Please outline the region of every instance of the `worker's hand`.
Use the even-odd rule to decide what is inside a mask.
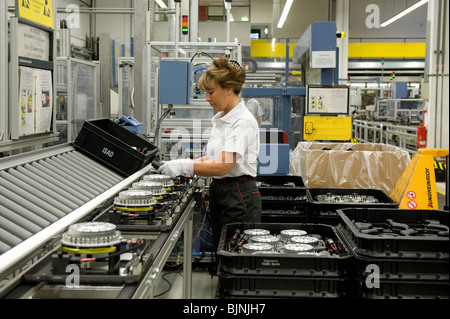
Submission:
[[[193,168],[193,163],[194,163],[192,159],[176,159],[178,160],[173,160],[166,163],[159,168],[157,172],[161,174],[167,175],[171,177],[174,177],[182,175],[190,175],[190,176],[194,175]]]

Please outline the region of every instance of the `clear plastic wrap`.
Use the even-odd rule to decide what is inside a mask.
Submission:
[[[295,150],[291,153],[290,164],[290,174],[298,176],[301,176],[306,186],[310,188],[356,188],[379,189],[388,194],[411,160],[408,152],[397,147],[390,145],[375,143],[333,143],[299,142]]]

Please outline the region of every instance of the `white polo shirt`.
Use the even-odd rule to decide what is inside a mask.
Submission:
[[[245,175],[249,175],[255,177],[257,174],[257,160],[260,145],[259,128],[256,120],[252,114],[247,108],[243,102],[241,102],[225,115],[219,111],[211,120],[212,124],[211,135],[207,145],[207,155],[208,159],[216,159],[221,158],[222,152],[237,153],[237,162],[227,175],[213,177],[219,179],[227,177],[233,177]]]

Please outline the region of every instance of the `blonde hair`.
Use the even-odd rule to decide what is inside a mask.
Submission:
[[[214,80],[220,87],[225,88],[232,88],[235,94],[239,95],[246,78],[246,74],[244,69],[239,65],[239,63],[233,60],[229,60],[222,56],[213,59],[213,65],[206,70],[206,73],[203,74],[199,80],[199,87],[202,91],[206,91],[212,89],[211,80]]]

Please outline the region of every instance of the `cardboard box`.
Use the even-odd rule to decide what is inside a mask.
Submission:
[[[379,189],[388,194],[411,160],[409,152],[391,145],[373,143],[329,143],[299,142],[292,154],[290,160],[290,174],[302,177],[306,186],[310,188],[356,188]]]

